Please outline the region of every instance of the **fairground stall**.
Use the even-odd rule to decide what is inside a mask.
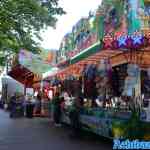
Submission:
[[[149,15],[150,2],[145,0],[130,0],[126,1],[120,0],[104,0],[95,13],[90,12],[88,17],[82,19],[73,27],[72,32],[67,34],[64,38],[61,44],[58,60],[62,63],[58,66],[62,69],[54,75],[49,77],[53,82],[56,88],[64,94],[65,101],[62,106],[62,121],[70,124],[69,112],[72,107],[74,100],[80,99],[81,112],[80,115],[80,121],[82,125],[82,128],[103,136],[110,138],[122,137],[125,138],[150,139],[150,79],[150,32]]]
[[[47,87],[48,85],[48,81],[44,81],[43,82],[42,77],[45,72],[47,72],[52,69],[55,62],[55,58],[56,52],[54,51],[46,50],[42,50],[37,54],[35,54],[31,52],[24,49],[21,49],[19,53],[14,60],[10,70],[8,73],[8,75],[24,85],[24,90],[23,94],[27,97],[27,100],[29,97],[33,99],[40,93],[40,94],[42,98],[42,114],[37,114],[41,116],[48,116],[48,106],[47,108],[48,101],[48,97],[44,94],[43,89],[43,87]]]

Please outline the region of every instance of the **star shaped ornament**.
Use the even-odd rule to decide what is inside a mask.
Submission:
[[[124,47],[128,44],[126,42],[127,40],[127,36],[120,36],[122,37],[118,38],[118,41],[119,47]]]
[[[108,49],[113,47],[112,46],[113,39],[110,35],[106,35],[108,36],[105,36],[103,40],[104,44],[104,48]]]

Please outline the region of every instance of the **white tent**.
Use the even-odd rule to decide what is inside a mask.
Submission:
[[[24,94],[24,85],[10,77],[11,76],[4,75],[0,77],[1,83],[1,87],[0,85],[1,89],[2,92],[2,85],[7,85],[7,94],[8,96],[12,96],[15,92]]]
[[[48,77],[51,76],[55,75],[59,70],[57,67],[55,67],[51,68],[48,72],[44,73],[43,73],[42,77],[43,79]]]

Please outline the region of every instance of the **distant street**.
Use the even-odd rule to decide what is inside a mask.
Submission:
[[[110,141],[93,135],[85,135],[84,138],[80,139],[74,139],[69,137],[69,127],[54,127],[53,123],[50,122],[49,119],[43,118],[25,119],[27,118],[17,119],[10,119],[8,113],[3,111],[4,110],[0,110],[0,150],[107,150],[112,149],[112,145]]]

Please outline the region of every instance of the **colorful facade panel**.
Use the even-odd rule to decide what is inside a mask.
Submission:
[[[150,2],[145,0],[103,0],[101,4],[98,8],[94,13],[89,13],[89,16],[87,18],[83,18],[77,22],[77,24],[73,27],[71,32],[65,35],[63,39],[59,50],[58,61],[63,60],[69,59],[75,56],[84,50],[88,49],[95,44],[99,42],[99,44],[103,45],[103,49],[114,49],[116,50],[120,48],[124,50],[133,48],[137,49],[147,45],[145,43],[149,44],[144,37],[149,33],[150,27]]]

